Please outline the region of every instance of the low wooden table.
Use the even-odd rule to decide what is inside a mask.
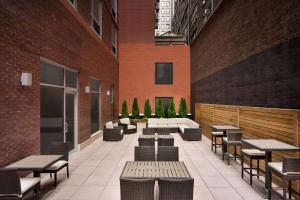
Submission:
[[[150,178],[157,180],[164,178],[178,179],[191,178],[191,176],[183,162],[163,161],[127,161],[121,174],[120,178],[131,178],[135,179]]]
[[[156,141],[159,139],[157,138],[169,139],[173,139],[175,138],[171,135],[141,135],[137,138],[140,139],[140,138],[147,139],[151,139],[152,138]]]
[[[18,170],[19,171],[33,171],[34,177],[40,177],[40,172],[44,171],[45,170],[53,164],[63,158],[63,155],[32,155],[23,159],[11,164],[5,167],[8,168],[14,168]]]
[[[266,152],[265,165],[265,172],[266,176],[265,187],[268,188],[268,181],[269,179],[271,184],[272,182],[272,177],[269,177],[269,174],[267,170],[267,164],[268,162],[272,162],[272,152],[275,151],[287,151],[291,152],[300,151],[300,148],[283,142],[273,139],[244,139],[241,141],[260,150]]]

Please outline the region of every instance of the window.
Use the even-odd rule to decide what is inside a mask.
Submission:
[[[166,6],[170,6],[170,2],[168,1],[166,1]]]
[[[165,13],[165,9],[163,7],[161,10],[162,15],[163,14]]]
[[[76,8],[77,4],[77,0],[68,0],[73,6],[74,7]]]
[[[170,12],[170,8],[167,8],[166,11],[167,14],[171,13]]]
[[[166,29],[169,30],[170,28],[170,24],[166,24]]]
[[[165,21],[165,17],[163,15],[161,18],[162,23],[163,22]]]
[[[155,84],[173,84],[173,63],[155,63]]]
[[[162,6],[165,6],[165,2],[163,0],[162,2]]]
[[[111,0],[112,10],[112,14],[115,19],[116,20],[117,20],[117,16],[116,18],[117,14],[117,0]]]
[[[91,134],[93,134],[98,131],[99,131],[100,127],[99,121],[100,121],[99,115],[100,111],[100,102],[99,104],[100,98],[100,81],[92,78],[90,87],[91,101],[91,108],[90,112],[91,114]]]
[[[161,27],[163,29],[165,29],[165,24],[162,24]]]
[[[118,50],[117,42],[118,38],[117,40],[118,34],[118,33],[115,27],[114,26],[113,24],[112,26],[112,52],[115,54],[117,54],[117,48]]]
[[[170,22],[170,17],[168,15],[166,18],[166,22]]]
[[[102,2],[101,4],[100,0],[92,0],[92,26],[94,31],[100,36],[101,36],[102,30]]]

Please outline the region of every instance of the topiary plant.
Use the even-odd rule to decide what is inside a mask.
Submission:
[[[132,106],[132,117],[135,118],[139,118],[139,109],[138,102],[137,98],[134,98]]]
[[[164,108],[162,100],[159,98],[156,102],[156,110],[155,115],[156,113],[156,117],[160,118],[164,118],[165,116]]]
[[[122,104],[122,114],[121,112],[122,118],[126,118],[129,117],[128,108],[126,100],[124,100]]]
[[[168,112],[168,118],[172,118],[176,117],[175,104],[173,99],[171,99],[169,103]]]
[[[179,111],[179,115],[182,119],[183,118],[187,117],[187,109],[186,102],[184,98],[181,98],[180,102]]]
[[[144,107],[144,117],[149,118],[150,118],[152,113],[150,104],[150,100],[148,98],[145,102]]]

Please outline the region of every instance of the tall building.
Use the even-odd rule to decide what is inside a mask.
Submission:
[[[175,5],[174,12],[175,14],[172,19],[172,31],[173,33],[185,36],[187,44],[191,44],[195,40],[202,29],[207,22],[219,6],[223,0],[202,0],[204,1],[196,0],[176,0]]]
[[[119,100],[120,111],[122,103],[125,99],[129,106],[129,113],[131,113],[131,107],[134,97],[137,97],[139,104],[140,112],[143,113],[144,103],[146,99],[150,100],[152,110],[154,113],[156,99],[162,98],[165,102],[166,108],[171,98],[175,101],[176,110],[178,110],[180,99],[184,96],[189,106],[190,96],[190,67],[189,58],[190,56],[189,47],[179,39],[175,37],[163,38],[156,38],[153,33],[155,22],[155,2],[152,0],[129,0],[127,1],[119,1],[119,9],[123,11],[119,15],[119,83],[120,87]],[[140,23],[140,19],[143,19],[143,23]]]
[[[163,34],[172,30],[172,18],[174,15],[174,5],[176,0],[160,0],[156,2],[156,12],[157,16],[156,21],[157,19],[157,25],[155,31],[155,35],[158,36]]]
[[[0,159],[0,167],[15,161],[28,155],[43,153],[47,152],[52,142],[70,142],[70,151],[80,150],[101,136],[101,131],[104,123],[116,117],[118,110],[118,58],[117,54],[118,12],[116,1],[102,1],[98,0],[86,1],[75,0],[35,1],[1,0],[0,5],[0,60],[1,64],[0,71],[0,128],[1,132]]]

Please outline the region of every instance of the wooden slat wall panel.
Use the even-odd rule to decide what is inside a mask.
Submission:
[[[205,136],[210,137],[210,129],[209,125],[214,123],[213,119],[214,113],[214,105],[210,104],[196,104],[196,110],[201,110],[200,114],[196,114],[196,116],[200,116],[198,117],[200,118],[195,120],[197,121],[201,124],[202,130]],[[195,113],[197,113],[196,111]]]

